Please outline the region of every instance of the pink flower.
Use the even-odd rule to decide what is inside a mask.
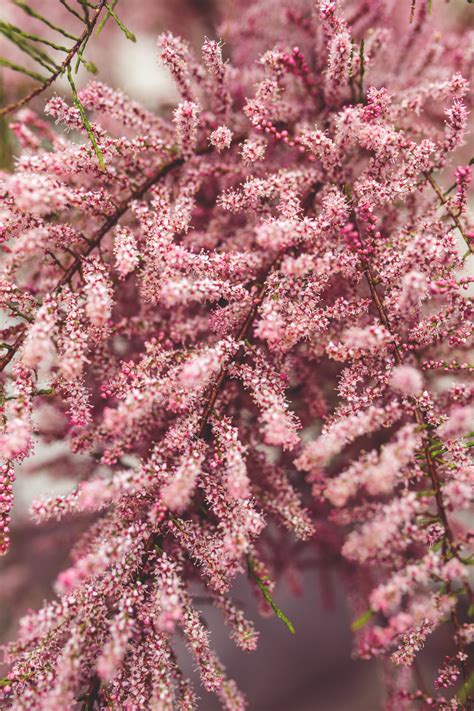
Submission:
[[[453,407],[449,414],[448,418],[444,423],[439,426],[437,431],[442,438],[451,439],[462,436],[468,433],[472,428],[474,420],[474,406],[469,405],[464,407],[460,406]]]
[[[291,630],[278,580],[287,581],[296,593],[305,586],[304,570],[317,564],[325,596],[333,569],[355,615],[355,650],[361,656],[395,661],[385,678],[387,703],[396,709],[415,703],[440,709],[457,703],[473,630],[462,622],[470,592],[468,518],[474,495],[470,448],[474,410],[468,377],[473,311],[468,289],[473,279],[460,272],[473,245],[466,207],[472,168],[452,162],[467,136],[471,56],[469,32],[458,24],[439,33],[439,3],[414,2],[412,24],[402,3],[346,0],[263,0],[219,5],[221,28],[211,27],[215,12],[205,13],[212,39],[201,39],[187,3],[143,3],[47,3],[49,27],[65,28],[65,52],[53,51],[57,73],[44,53],[35,55],[50,78],[32,90],[39,113],[26,108],[14,115],[15,161],[0,174],[0,313],[0,554],[7,551],[11,535],[27,541],[39,564],[21,563],[20,587],[50,594],[46,553],[69,562],[56,581],[57,597],[22,618],[17,640],[8,646],[8,678],[0,687],[0,708],[51,710],[101,706],[119,709],[197,709],[197,697],[181,666],[178,636],[188,648],[202,684],[226,711],[243,711],[246,702],[211,646],[211,627],[224,623],[239,648],[254,650],[259,633],[234,600],[236,576],[257,595],[256,609]],[[68,68],[85,62],[91,43],[105,55],[133,12],[141,36],[171,18],[184,25],[193,45],[165,31],[157,40],[163,70],[175,84],[179,99],[148,97],[149,109],[104,83],[92,81],[65,98],[50,97],[43,116],[40,93]],[[36,537],[20,515],[11,527],[15,475],[20,486],[45,467],[51,477],[71,477],[69,491],[34,499],[30,513],[42,532]],[[449,621],[441,635],[457,648],[442,665],[429,696],[407,672],[431,633]],[[25,33],[12,49],[11,63],[19,69],[23,49],[28,49],[27,73],[36,68],[28,16],[12,3],[12,19]],[[5,101],[26,101],[21,70],[12,74],[5,66]],[[96,41],[98,26],[107,19],[104,39]],[[455,684],[448,702],[440,690]]]
[[[413,396],[420,394],[423,387],[423,381],[421,373],[414,367],[407,365],[402,365],[394,367],[390,381],[391,386],[398,392],[404,395]]]
[[[95,258],[86,264],[85,270],[85,285],[84,289],[86,297],[86,313],[91,323],[95,326],[103,326],[107,324],[110,318],[112,305],[111,292],[111,288],[106,269],[104,265]]]
[[[176,127],[176,135],[177,141],[180,151],[185,157],[189,157],[194,151],[197,142],[200,108],[199,104],[189,101],[185,101],[176,108],[174,112],[174,120]]]
[[[116,262],[116,268],[121,278],[123,278],[135,270],[139,262],[139,253],[133,232],[126,228],[118,226],[115,231],[114,251]]]
[[[220,126],[212,132],[210,138],[210,142],[219,152],[225,149],[230,147],[232,140],[232,133],[230,129],[225,126]]]
[[[163,488],[161,496],[163,504],[171,510],[178,512],[184,511],[189,504],[200,474],[200,459],[190,454],[182,458],[177,468],[171,475],[169,483]]]

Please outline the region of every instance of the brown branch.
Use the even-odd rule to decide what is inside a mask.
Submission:
[[[100,244],[105,235],[117,224],[120,219],[129,209],[131,202],[143,198],[150,188],[163,179],[171,172],[185,163],[184,158],[178,158],[162,166],[149,177],[119,205],[113,214],[108,217],[90,239],[82,236],[87,244],[86,250],[77,256],[58,281],[52,293],[57,293],[65,284],[69,283],[72,278],[79,270],[83,259],[88,257]],[[8,352],[0,361],[0,373],[4,370],[21,346],[26,333],[26,327],[20,334]],[[197,150],[196,155],[203,155],[214,151],[210,145]],[[243,135],[234,139],[234,144],[239,143],[243,140]]]
[[[261,286],[253,300],[252,306],[249,311],[236,336],[236,340],[240,343],[239,349],[234,359],[234,361],[241,349],[258,312],[258,309],[264,298],[268,287],[268,279],[273,272],[278,268],[286,252],[282,250],[274,259],[269,266],[265,275]],[[213,409],[221,387],[227,376],[229,364],[221,370],[211,390],[209,397],[204,409],[199,428],[198,436],[202,437]],[[305,214],[312,209],[313,200],[315,195],[321,187],[320,182],[315,182],[309,190],[303,201],[303,206]]]
[[[86,711],[93,711],[95,702],[98,702],[101,688],[101,683],[100,678],[95,673],[91,680],[87,696],[84,701],[84,704]]]
[[[231,362],[234,362],[239,353],[258,312],[258,309],[265,295],[268,285],[268,278],[278,266],[284,254],[280,253],[272,262],[267,270],[263,283],[253,301],[250,309],[235,338],[240,344],[239,348]],[[197,433],[198,438],[203,437],[208,423],[221,388],[227,377],[230,365],[229,364],[222,368],[211,388],[205,404],[203,410]],[[94,702],[98,699],[101,687],[101,682],[95,674],[91,680],[88,693],[85,698],[87,699],[87,709],[92,711]],[[154,548],[159,537],[154,530],[149,536],[145,544],[141,560],[140,570],[143,571]]]
[[[453,554],[457,556],[457,550],[453,533],[448,519],[441,492],[441,486],[435,462],[429,450],[429,443],[424,436],[423,441],[423,450],[434,492],[439,515],[442,522]],[[368,261],[363,262],[363,271],[367,281],[372,299],[377,311],[379,319],[393,337],[395,335],[390,322],[383,300],[377,290],[377,282],[374,276]],[[418,425],[424,430],[428,429],[428,424],[425,419],[422,412],[415,402],[414,407],[415,418]],[[393,345],[395,361],[398,365],[402,365],[404,361],[402,353],[397,343],[394,341]],[[362,237],[355,213],[354,212],[353,217],[361,241]]]
[[[183,164],[184,160],[179,158],[161,167],[124,200],[114,213],[108,217],[95,233],[91,239],[86,239],[87,243],[87,249],[75,258],[69,267],[64,272],[53,291],[54,294],[61,289],[65,284],[69,282],[79,269],[81,264],[82,259],[90,255],[93,250],[100,245],[101,241],[108,232],[117,224],[120,219],[127,211],[132,201],[142,198],[151,187],[175,168]],[[10,350],[0,361],[0,372],[4,370],[15,354],[21,346],[25,336],[26,328],[24,328],[15,341]]]
[[[459,557],[458,547],[448,518],[442,494],[441,484],[436,464],[431,454],[428,440],[424,433],[429,426],[422,412],[415,402],[414,408],[415,420],[422,430],[423,443],[422,447],[437,506],[438,515],[442,523],[451,553],[455,556]],[[378,313],[379,319],[389,332],[394,336],[383,301],[378,293],[375,279],[367,262],[364,266],[364,272],[372,298]],[[463,652],[464,645],[459,635],[461,625],[455,608],[451,613],[451,621],[456,633],[456,647]],[[398,345],[394,343],[395,360],[399,366],[403,363],[403,358]],[[467,690],[468,669],[466,661],[462,661],[462,670],[464,686]],[[472,593],[470,585],[467,581],[464,586],[468,601],[472,602]],[[443,545],[443,560],[448,561],[446,546]],[[448,583],[447,592],[451,589]]]
[[[23,327],[13,344],[9,348],[5,356],[0,359],[0,372],[4,370],[13,358],[23,342],[25,335],[26,330],[26,326]]]
[[[283,255],[281,254],[274,259],[267,271],[262,285],[254,299],[251,307],[235,339],[239,342],[239,349],[234,357],[234,361],[241,349],[258,312],[258,309],[263,300],[268,287],[268,278],[278,266]],[[198,433],[198,438],[203,436],[221,387],[226,379],[230,365],[226,365],[220,372],[215,382],[212,387],[201,418]]]
[[[86,28],[82,34],[71,48],[61,66],[43,83],[34,89],[21,99],[6,106],[0,109],[0,117],[17,110],[45,91],[48,88],[63,74],[70,65],[74,58],[80,50],[83,44],[87,42],[92,33],[100,15],[108,0],[100,0],[100,3]]]
[[[446,532],[447,537],[454,554],[456,551],[453,533],[447,517],[446,509],[442,497],[441,486],[435,463],[431,455],[428,442],[424,439],[423,448],[431,481],[433,486],[439,514]],[[366,265],[364,272],[370,291],[372,298],[378,313],[379,319],[389,332],[393,335],[390,322],[383,302],[377,291],[376,282],[370,267]],[[417,424],[425,430],[428,425],[420,409],[415,405],[414,411]],[[394,354],[397,365],[402,365],[404,361],[401,351],[396,342],[394,345]]]
[[[119,220],[129,209],[131,202],[143,198],[150,188],[163,179],[171,172],[185,163],[185,159],[180,157],[162,166],[147,179],[120,204],[112,215],[106,219],[104,223],[90,239],[83,237],[88,245],[85,251],[77,256],[55,287],[55,291],[67,284],[78,270],[82,259],[87,258],[91,253],[95,249],[99,246],[104,236],[116,225]],[[212,153],[214,150],[212,146],[204,146],[196,151],[195,155],[203,155]],[[232,144],[235,145],[241,143],[244,139],[246,135],[239,135],[233,139]]]
[[[54,262],[61,270],[61,271],[65,271],[66,269],[55,254],[49,250],[46,250],[45,253],[46,254],[51,257],[51,258]]]
[[[253,299],[252,304],[235,338],[240,344],[238,351],[234,356],[231,362],[235,361],[248,335],[250,329],[258,313],[258,310],[265,296],[268,286],[268,280],[270,276],[279,266],[286,252],[282,250],[273,260],[267,270],[257,294]],[[210,389],[207,399],[204,406],[197,433],[198,438],[203,437],[204,433],[218,396],[228,374],[230,364],[227,364],[219,373]],[[155,544],[157,534],[153,532],[148,539],[145,545],[141,568],[143,568]],[[306,201],[309,205],[305,204],[308,209],[318,187],[314,185],[309,193]]]
[[[431,174],[432,173],[425,172],[424,174],[443,206],[445,207],[446,211],[452,220],[455,226],[459,231],[468,248],[469,253],[473,254],[474,249],[466,232],[459,218],[450,208],[449,203],[446,199],[440,187]]]
[[[114,213],[108,217],[102,225],[88,242],[88,245],[85,251],[78,255],[67,269],[55,287],[55,291],[68,283],[78,270],[82,260],[90,255],[100,244],[104,236],[117,224],[120,219],[129,209],[131,202],[142,198],[148,191],[152,187],[174,169],[184,164],[184,158],[179,158],[161,167],[120,204]]]

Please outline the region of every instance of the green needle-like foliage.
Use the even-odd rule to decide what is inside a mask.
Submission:
[[[0,57],[0,66],[19,73],[40,84],[17,101],[0,108],[0,119],[8,113],[15,111],[48,88],[62,75],[66,74],[71,88],[74,103],[78,109],[84,126],[100,164],[101,168],[105,168],[103,156],[97,143],[94,133],[83,106],[79,100],[73,76],[78,70],[81,64],[91,73],[96,74],[98,70],[94,63],[85,58],[84,54],[95,28],[99,32],[111,16],[127,39],[136,42],[135,36],[122,22],[115,11],[118,0],[108,3],[104,0],[100,0],[95,4],[82,0],[77,3],[81,10],[73,8],[67,0],[53,0],[60,4],[72,15],[84,25],[81,35],[74,34],[67,28],[59,26],[48,17],[40,13],[31,5],[23,0],[10,0],[13,4],[20,8],[23,12],[70,42],[58,42],[34,33],[25,31],[20,27],[0,18],[0,33],[22,53],[27,61],[23,64],[6,57]],[[45,48],[55,51],[60,56],[52,56]],[[31,66],[31,60],[37,68]],[[59,53],[66,56],[63,59]]]

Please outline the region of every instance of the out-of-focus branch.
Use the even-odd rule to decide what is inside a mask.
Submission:
[[[440,202],[445,208],[447,213],[452,220],[455,226],[459,231],[468,248],[468,253],[473,254],[474,250],[469,238],[458,216],[452,211],[446,198],[437,182],[430,173],[425,173],[426,178],[438,197]]]

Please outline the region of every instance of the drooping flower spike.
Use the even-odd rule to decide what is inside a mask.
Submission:
[[[473,417],[472,388],[469,383],[472,308],[459,240],[472,255],[472,230],[466,208],[472,169],[454,156],[466,139],[470,99],[468,81],[474,57],[472,33],[435,35],[424,3],[417,3],[413,25],[394,14],[394,2],[248,1],[221,28],[227,44],[205,39],[200,56],[185,41],[166,32],[158,40],[159,57],[175,81],[180,98],[169,119],[158,118],[118,91],[94,81],[79,92],[72,106],[59,97],[50,98],[45,113],[61,126],[56,132],[30,110],[17,113],[13,126],[22,148],[13,173],[2,173],[0,306],[11,318],[1,333],[2,396],[0,498],[0,549],[8,550],[14,478],[20,476],[38,441],[67,443],[70,453],[56,464],[79,481],[69,494],[36,500],[31,511],[39,525],[76,523],[83,530],[56,582],[57,598],[21,620],[18,640],[8,647],[9,672],[0,689],[2,708],[40,710],[63,708],[195,709],[198,696],[182,673],[174,649],[174,634],[182,634],[206,690],[214,692],[225,710],[243,710],[246,700],[213,652],[197,589],[213,602],[239,648],[254,650],[259,634],[232,598],[231,587],[236,575],[246,575],[263,611],[295,630],[278,603],[277,576],[296,576],[304,550],[340,565],[353,593],[355,646],[360,656],[388,659],[392,709],[417,700],[437,708],[463,708],[469,703],[467,647],[474,633],[465,613],[471,599],[468,547],[472,537],[461,514],[472,506],[474,471],[469,455]],[[430,634],[445,624],[454,643],[430,687],[407,675]],[[451,684],[458,697],[445,700]],[[85,127],[79,104],[90,117]]]

